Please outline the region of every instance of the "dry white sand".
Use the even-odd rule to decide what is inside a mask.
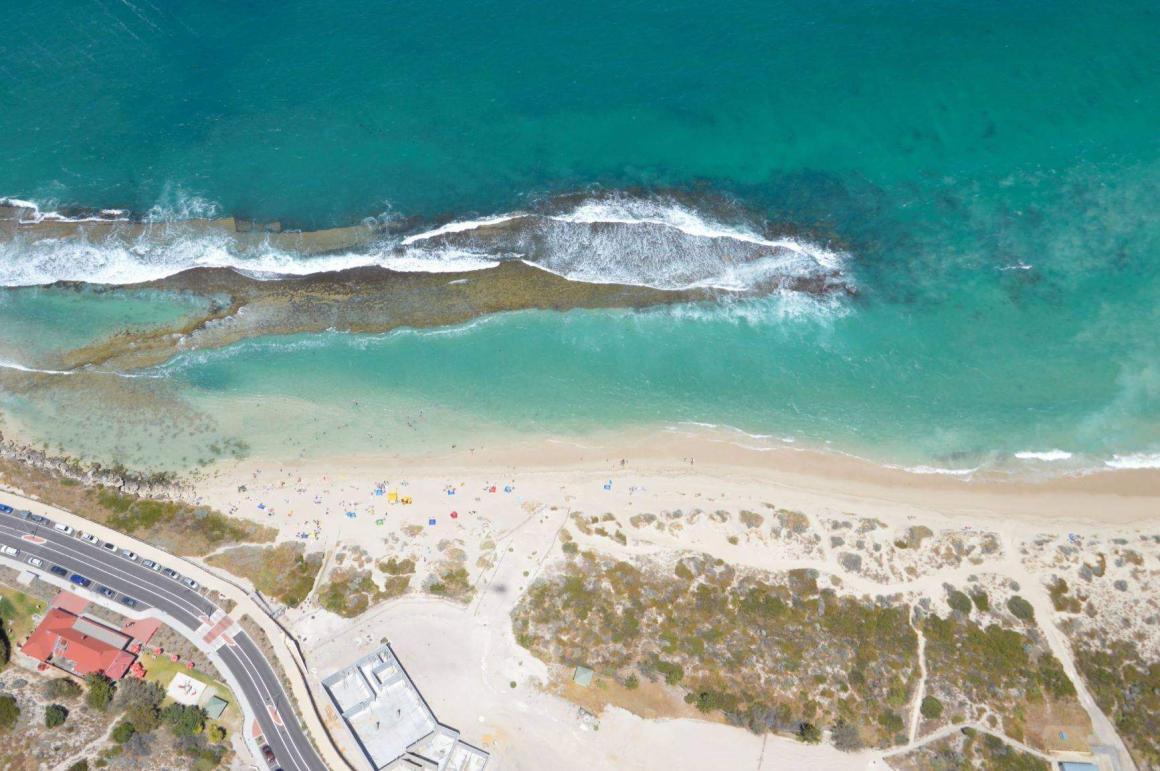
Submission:
[[[413,557],[418,564],[413,590],[455,550],[461,550],[477,592],[467,607],[427,597],[410,596],[375,607],[356,619],[344,621],[309,601],[286,616],[306,647],[308,660],[321,677],[389,639],[438,717],[493,753],[496,768],[541,769],[863,768],[880,762],[880,753],[851,755],[774,736],[762,738],[733,727],[697,720],[647,720],[611,707],[601,715],[599,732],[583,731],[574,705],[541,689],[548,668],[515,643],[509,615],[525,588],[560,557],[558,535],[562,526],[578,536],[569,514],[614,515],[627,543],[590,535],[583,545],[626,557],[691,550],[709,552],[732,563],[772,570],[811,566],[842,576],[844,591],[941,596],[941,584],[984,571],[1035,583],[1019,555],[1019,546],[1041,533],[1139,532],[1160,524],[1160,473],[1118,472],[1042,484],[976,481],[905,473],[842,457],[790,451],[752,452],[715,438],[636,434],[596,437],[585,441],[538,442],[516,447],[461,449],[443,458],[351,457],[289,465],[252,459],[220,468],[197,483],[192,496],[225,511],[277,527],[281,538],[305,540],[308,550],[363,549],[372,559]],[[825,536],[813,544],[752,531],[737,520],[740,510],[770,513],[769,505],[803,512],[819,533],[832,522],[860,518],[880,519],[885,543],[914,524],[926,525],[939,537],[971,540],[983,533],[998,539],[1001,551],[980,561],[951,565],[920,555],[905,564],[887,564],[855,574],[841,567]],[[703,511],[703,516],[678,528],[632,527],[632,515]],[[411,505],[387,503],[391,490],[414,499]],[[719,510],[731,513],[724,523],[707,516]],[[1050,616],[1050,606],[1039,602],[1036,610]]]

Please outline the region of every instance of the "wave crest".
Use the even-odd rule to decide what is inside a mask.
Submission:
[[[441,272],[483,270],[507,260],[519,260],[577,282],[636,285],[668,290],[705,289],[741,293],[766,293],[779,288],[800,289],[819,294],[852,290],[843,270],[845,255],[803,240],[765,235],[764,226],[738,208],[710,214],[677,200],[617,194],[551,200],[539,210],[511,212],[483,218],[457,220],[411,234],[393,233],[397,218],[367,220],[362,225],[310,233],[254,228],[246,220],[218,219],[218,207],[212,202],[180,196],[134,220],[118,209],[79,218],[42,213],[37,205],[15,199],[0,199],[0,215],[17,224],[0,244],[0,286],[35,285],[64,280],[106,284],[128,284],[155,280],[196,267],[226,267],[262,277],[308,274],[372,266],[398,271]]]

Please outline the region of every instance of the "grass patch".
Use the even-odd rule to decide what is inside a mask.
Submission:
[[[9,640],[14,644],[28,635],[35,628],[34,616],[45,613],[46,606],[44,602],[13,588],[5,586],[0,586],[0,619],[3,619],[4,628]]]
[[[312,590],[323,561],[323,554],[319,552],[305,554],[305,545],[300,542],[285,542],[273,547],[241,546],[218,553],[208,558],[207,562],[251,581],[257,590],[291,607],[296,607],[303,602]]]

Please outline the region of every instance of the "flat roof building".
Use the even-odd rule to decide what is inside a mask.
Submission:
[[[439,723],[389,647],[383,647],[323,680],[323,684],[354,740],[374,770],[397,769],[430,769],[436,771],[482,771],[488,760],[488,753],[459,740],[459,732]]]

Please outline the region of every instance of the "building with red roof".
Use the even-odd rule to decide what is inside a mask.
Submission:
[[[46,664],[52,665],[80,677],[95,673],[101,673],[117,681],[126,674],[136,657],[126,649],[133,638],[86,616],[78,615],[60,607],[52,607],[21,648],[22,652]]]

